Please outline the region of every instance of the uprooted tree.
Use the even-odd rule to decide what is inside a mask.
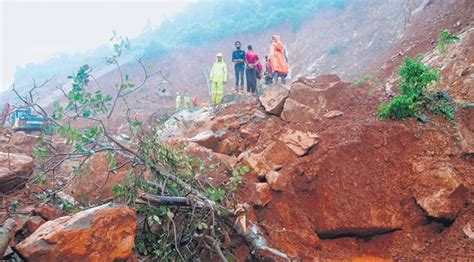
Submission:
[[[108,64],[115,66],[119,76],[113,94],[103,94],[101,83],[93,76],[92,69],[87,65],[81,66],[76,74],[68,77],[72,86],[57,86],[64,97],[63,102],[54,102],[54,111],[50,112],[38,104],[34,94],[44,85],[35,85],[25,93],[12,89],[24,104],[31,107],[48,121],[48,129],[66,139],[66,146],[57,147],[42,134],[38,145],[35,150],[36,157],[42,161],[38,175],[32,179],[40,181],[54,173],[66,162],[72,160],[77,164],[73,168],[69,183],[80,173],[88,159],[97,154],[107,154],[109,176],[120,169],[128,169],[128,176],[125,184],[113,186],[115,201],[135,207],[142,215],[138,222],[138,230],[136,240],[136,249],[145,256],[158,257],[163,261],[172,260],[188,261],[192,257],[214,253],[225,262],[232,256],[224,246],[230,242],[229,234],[241,234],[253,252],[263,250],[284,259],[289,259],[287,255],[277,250],[268,247],[256,224],[246,219],[244,206],[238,205],[233,197],[233,193],[241,180],[241,175],[249,171],[244,168],[232,171],[229,180],[217,187],[194,177],[195,170],[203,166],[195,158],[185,155],[182,149],[170,147],[154,135],[146,136],[141,120],[133,116],[133,111],[127,102],[127,97],[144,86],[151,77],[160,77],[159,83],[166,81],[165,75],[160,71],[149,71],[154,68],[147,65],[140,59],[136,60],[143,70],[143,79],[136,83],[123,69],[120,60],[124,52],[128,50],[130,45],[127,38],[114,36],[111,40],[113,44],[113,54],[106,60]],[[133,143],[125,143],[115,138],[111,130],[111,119],[114,114],[123,115],[121,122],[127,122]],[[77,128],[74,124],[78,121],[87,123],[86,128]],[[52,196],[66,187],[64,186],[48,193]],[[152,225],[158,225],[159,230],[152,230]],[[118,113],[118,105],[123,105]],[[95,88],[91,87],[94,82]]]

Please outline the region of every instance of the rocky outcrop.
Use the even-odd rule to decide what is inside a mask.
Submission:
[[[267,113],[279,116],[283,110],[283,106],[285,102],[289,95],[289,90],[283,87],[270,87],[265,90],[265,91],[263,96],[259,97],[260,103],[264,106],[265,110]]]
[[[33,171],[33,159],[26,155],[0,152],[0,192],[5,193],[10,191],[16,188],[28,180]]]
[[[454,220],[468,198],[468,189],[464,185],[452,166],[442,161],[440,162],[434,161],[430,159],[425,159],[413,164],[413,168],[415,175],[415,183],[411,186],[413,186],[415,198],[419,206],[425,210],[428,216],[444,220],[450,221]]]
[[[127,207],[115,207],[108,204],[91,209],[82,211],[71,216],[62,217],[53,221],[49,221],[40,226],[35,232],[23,241],[18,244],[15,248],[22,257],[29,261],[107,261],[126,260],[131,254],[134,242],[136,227],[136,215],[135,211]]]

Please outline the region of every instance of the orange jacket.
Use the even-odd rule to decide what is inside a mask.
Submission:
[[[284,74],[288,74],[288,65],[286,61],[285,54],[285,48],[281,41],[278,40],[272,44],[270,48],[269,58],[271,66],[274,72]]]

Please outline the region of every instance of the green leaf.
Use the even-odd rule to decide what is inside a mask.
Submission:
[[[153,220],[160,225],[162,224],[162,222],[160,218],[158,217],[160,216],[154,215],[153,216]]]
[[[174,217],[174,213],[172,213],[172,212],[168,210],[166,214],[166,215],[169,219],[173,219]]]
[[[249,172],[250,170],[251,169],[247,166],[242,166],[240,169],[240,174],[243,175]]]

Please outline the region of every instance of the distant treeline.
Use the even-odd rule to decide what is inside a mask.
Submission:
[[[170,50],[183,47],[200,45],[213,40],[240,33],[256,32],[286,23],[290,23],[296,31],[303,21],[314,16],[317,11],[330,8],[343,9],[351,0],[255,0],[213,1],[203,0],[189,6],[182,12],[178,14],[172,19],[164,21],[156,29],[150,26],[144,29],[143,33],[135,39],[131,39],[132,53],[137,56],[152,59]],[[81,65],[87,63],[94,65],[102,63],[109,53],[106,45],[84,54],[65,54],[54,57],[42,64],[30,64],[17,70],[15,77],[17,83],[31,80],[33,76],[37,78],[46,78],[59,72],[70,73],[74,71]]]

